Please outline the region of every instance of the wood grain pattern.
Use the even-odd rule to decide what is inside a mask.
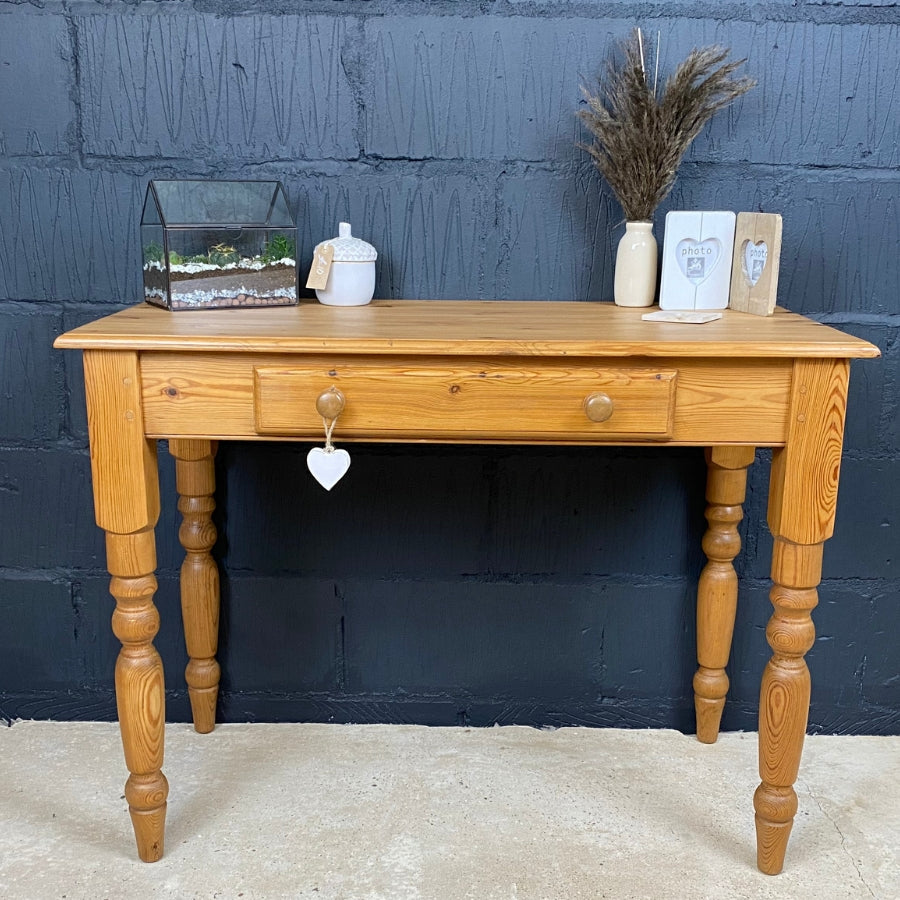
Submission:
[[[176,461],[176,485],[179,496],[178,507],[183,517],[179,532],[179,539],[186,552],[180,575],[181,603],[186,647],[190,659],[185,672],[190,698],[195,730],[200,733],[210,733],[214,728],[221,667],[215,659],[218,643],[220,595],[218,567],[210,552],[216,541],[217,533],[211,517],[215,507],[214,445],[208,440],[173,440],[169,442],[169,451]]]
[[[753,446],[775,444],[768,520],[775,538],[772,599],[775,609],[766,634],[773,653],[763,679],[760,709],[760,786],[756,794],[759,868],[770,873],[780,869],[796,804],[794,791],[809,703],[809,676],[803,657],[815,638],[810,616],[821,571],[821,545],[833,527],[850,358],[878,355],[874,346],[782,311],[768,320],[732,313],[701,330],[643,323],[630,310],[582,303],[382,303],[346,310],[320,306],[182,316],[146,307],[126,311],[60,337],[57,346],[89,348],[86,375],[98,521],[107,525],[112,590],[118,602],[113,626],[123,643],[116,679],[126,757],[132,773],[127,790],[142,859],[159,858],[167,787],[161,773],[163,716],[162,667],[152,643],[157,627],[152,530],[159,508],[155,457],[147,436],[171,436],[184,522],[180,535],[187,554],[182,577],[190,683],[198,730],[212,729],[215,702],[218,577],[209,551],[214,543],[212,437],[254,435],[260,423],[280,437],[321,436],[316,398],[338,384],[347,399],[339,427],[359,439],[504,440],[616,443],[622,433],[598,431],[582,410],[583,397],[599,388],[621,398],[632,438],[649,442],[663,421],[671,442],[709,444],[707,559],[698,594],[698,672],[695,679],[699,739],[714,741],[724,696],[737,586],[732,562],[740,546],[737,530]],[[571,400],[578,409],[577,421],[558,411]]]
[[[801,544],[819,543],[832,535],[840,469],[849,375],[849,361],[842,359],[817,361],[799,359],[794,366],[787,445],[773,456],[768,507],[768,520],[772,533]]]
[[[737,528],[743,516],[742,504],[745,500],[747,472],[755,457],[755,447],[711,447],[706,452],[708,470],[706,494],[707,503],[706,516],[709,527],[703,539],[703,548],[708,560],[700,576],[697,601],[697,654],[699,666],[693,680],[698,741],[713,744],[717,738],[729,682],[725,669],[730,654],[738,596],[738,579],[732,562],[740,551],[741,543]]]
[[[796,360],[794,367],[787,446],[775,453],[771,469],[768,517],[774,539],[771,600],[775,610],[765,632],[773,654],[765,669],[761,685],[759,762],[761,783],[754,796],[759,869],[772,875],[781,870],[798,801],[793,786],[797,778],[807,722],[810,696],[810,677],[804,656],[813,645],[816,634],[810,613],[818,601],[817,588],[821,575],[823,543],[833,532],[846,405],[849,365],[846,360]]]
[[[143,529],[157,520],[160,508],[155,442],[146,440],[144,430],[141,382],[137,353],[131,352],[89,351],[84,354],[85,383],[96,521],[99,527],[117,533],[129,533]]]
[[[761,318],[725,309],[721,320],[698,327],[642,321],[639,315],[647,310],[626,309],[608,303],[485,301],[377,301],[365,307],[336,308],[307,302],[298,306],[254,310],[252,315],[240,310],[206,310],[197,315],[179,314],[142,304],[68,332],[56,340],[55,347],[73,349],[105,349],[311,353],[332,352],[391,354],[523,356],[791,358],[798,357],[875,357],[880,351],[869,343],[780,309],[773,317]]]
[[[152,525],[131,535],[107,532],[106,541],[108,566],[111,576],[110,590],[117,603],[112,619],[113,631],[122,644],[115,671],[117,707],[126,764],[130,772],[125,789],[140,858],[147,863],[162,858],[164,847],[164,830],[168,784],[163,773],[165,705],[163,664],[152,642],[159,629],[159,615],[153,601],[157,586],[154,571],[156,567],[155,540]]]
[[[732,309],[760,316],[771,316],[775,310],[782,238],[782,217],[778,214],[742,212],[737,215],[734,243],[729,304]],[[763,241],[767,251],[762,272],[757,274],[755,284],[750,280],[745,255],[749,244],[757,246]]]
[[[297,365],[297,357],[283,354],[142,353],[145,421],[148,434],[158,437],[203,437],[259,439],[254,412],[254,369],[258,367],[289,368]],[[782,444],[786,437],[791,370],[790,360],[716,360],[675,358],[667,362],[666,371],[678,370],[670,443],[708,445],[725,439],[765,446]],[[379,366],[385,373],[418,366],[437,372],[435,363],[402,354],[394,357],[304,354],[304,367],[321,371],[323,389],[335,384],[339,374],[362,365],[375,372]],[[432,440],[443,439],[433,428],[422,436],[411,416],[406,416],[407,431],[399,428],[395,416],[405,414],[404,404],[397,404],[379,424],[380,433],[351,427],[351,416],[342,418],[340,432],[343,440],[384,438],[399,441],[425,436]],[[532,429],[533,422],[519,415],[519,439],[565,443],[590,443],[604,437],[603,431],[584,432],[581,411],[573,408],[565,431],[549,432],[545,424]],[[596,360],[570,357],[564,360],[530,359],[526,369],[556,380],[584,368],[589,374],[599,371]],[[454,357],[448,370],[474,372],[515,367],[518,357],[501,360],[490,357]],[[301,419],[302,408],[312,409],[318,394],[313,390],[307,401],[300,403],[293,434],[319,439],[322,420]],[[652,360],[634,360],[620,367],[663,371],[659,365],[651,369]],[[454,440],[455,430],[447,426],[445,440]],[[467,429],[468,439],[478,439],[470,422]],[[378,400],[382,410],[389,397]],[[501,441],[503,434],[491,437]]]
[[[262,433],[314,435],[321,431],[322,421],[314,399],[336,385],[348,401],[339,418],[338,434],[357,437],[409,437],[542,438],[583,436],[596,439],[605,436],[663,439],[671,434],[677,372],[669,370],[628,367],[604,369],[586,366],[534,365],[506,365],[492,361],[472,366],[406,364],[394,362],[371,365],[355,362],[327,367],[293,366],[288,368],[261,366],[254,369],[255,430]],[[598,390],[609,394],[613,404],[612,415],[602,423],[588,419],[583,404],[587,397]]]
[[[131,774],[125,787],[140,859],[153,862],[162,856],[168,783],[162,773],[165,708],[163,667],[152,641],[159,629],[159,614],[152,600],[157,589],[154,528],[160,507],[155,443],[144,436],[140,374],[136,352],[91,351],[84,354],[85,378],[96,523],[106,530],[107,566],[111,576],[110,590],[117,603],[112,619],[113,631],[122,643],[115,670],[116,699],[126,764]]]
[[[776,536],[772,570],[773,586],[770,597],[775,610],[767,626],[766,637],[774,654],[764,670],[760,693],[759,724],[759,768],[761,783],[754,796],[757,838],[757,863],[760,870],[768,874],[776,874],[782,870],[787,845],[797,807],[797,798],[793,786],[798,774],[807,723],[810,694],[810,676],[804,657],[815,641],[815,631],[810,612],[818,602],[816,589],[821,573],[822,545],[796,545]]]

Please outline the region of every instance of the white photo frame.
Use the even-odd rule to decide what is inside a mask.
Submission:
[[[660,296],[660,308],[676,310],[715,310],[728,308],[736,217],[732,211],[671,211],[666,215]]]

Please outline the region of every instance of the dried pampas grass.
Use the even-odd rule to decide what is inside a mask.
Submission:
[[[667,81],[661,96],[657,99],[655,77],[653,88],[649,85],[644,64],[644,42],[640,29],[635,29],[623,43],[624,63],[621,67],[610,61],[605,82],[601,77],[596,95],[581,87],[588,107],[577,112],[595,138],[592,145],[578,144],[590,155],[621,203],[627,221],[650,221],[655,210],[672,189],[681,159],[693,140],[712,116],[752,88],[757,83],[748,77],[734,78],[734,73],[745,60],[724,63],[729,50],[713,46],[693,50]],[[658,41],[656,65],[658,71]]]

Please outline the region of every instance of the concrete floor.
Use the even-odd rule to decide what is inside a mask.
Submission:
[[[171,785],[165,858],[152,866],[137,861],[122,790],[125,773],[116,725],[108,724],[18,722],[0,732],[0,897],[18,900],[153,898],[293,898],[391,900],[519,900],[765,898],[832,900],[836,898],[900,899],[900,738],[809,737],[797,789],[801,801],[783,875],[772,878],[756,872],[751,798],[756,785],[756,734],[727,733],[711,748],[672,731],[485,729],[442,729],[407,726],[230,725],[202,737],[184,725],[168,725],[165,770]]]

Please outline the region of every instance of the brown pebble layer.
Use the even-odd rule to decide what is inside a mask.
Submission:
[[[172,309],[197,309],[243,307],[258,307],[292,305],[297,305],[298,299],[287,296],[259,297],[244,294],[240,294],[234,297],[224,296],[217,296],[208,301],[201,303],[184,303],[174,300],[172,304]]]

